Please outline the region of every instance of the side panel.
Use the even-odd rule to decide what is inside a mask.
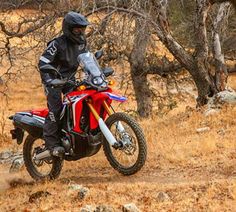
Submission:
[[[74,128],[72,129],[76,132],[80,133],[83,131],[80,128],[80,119],[83,107],[83,101],[78,100],[76,101],[72,104],[73,120],[73,124]]]
[[[65,104],[69,104],[72,108],[73,118],[73,130],[78,133],[82,133],[83,132],[81,128],[80,127],[80,120],[83,108],[83,101],[88,97],[98,92],[94,90],[85,90],[83,91],[76,91],[69,93],[66,97],[64,102]]]

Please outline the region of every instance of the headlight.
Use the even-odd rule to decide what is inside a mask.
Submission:
[[[95,77],[95,79],[94,77],[92,81],[94,85],[101,85],[103,82],[104,81],[102,77]]]

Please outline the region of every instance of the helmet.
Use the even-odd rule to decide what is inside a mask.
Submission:
[[[90,24],[86,18],[86,17],[79,13],[77,13],[72,11],[70,12],[69,12],[65,15],[62,26],[62,30],[65,36],[67,37],[75,43],[80,44],[85,44],[86,42],[85,36],[84,32],[87,26]],[[74,29],[82,29],[80,30],[75,30],[74,32]]]

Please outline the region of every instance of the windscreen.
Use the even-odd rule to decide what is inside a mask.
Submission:
[[[107,88],[107,81],[105,80],[105,76],[101,70],[99,65],[93,54],[89,52],[85,52],[87,53],[83,53],[78,56],[78,61],[80,65],[83,69],[85,73],[85,78],[87,82],[88,83],[97,89],[100,90]]]
[[[78,56],[78,61],[80,65],[84,70],[86,74],[90,75],[91,78],[96,77],[101,76],[102,72],[101,74],[100,68],[93,54],[89,52],[85,52],[87,53],[83,53]]]

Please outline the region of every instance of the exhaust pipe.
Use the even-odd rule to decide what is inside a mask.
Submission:
[[[51,157],[51,155],[49,150],[47,150],[43,152],[38,154],[34,157],[34,159],[39,160],[45,159],[46,158]]]
[[[99,124],[99,126],[102,132],[106,139],[112,146],[116,147],[116,146],[120,144],[116,141],[116,139],[115,138],[110,131],[104,122],[102,118],[99,118],[98,122]]]

